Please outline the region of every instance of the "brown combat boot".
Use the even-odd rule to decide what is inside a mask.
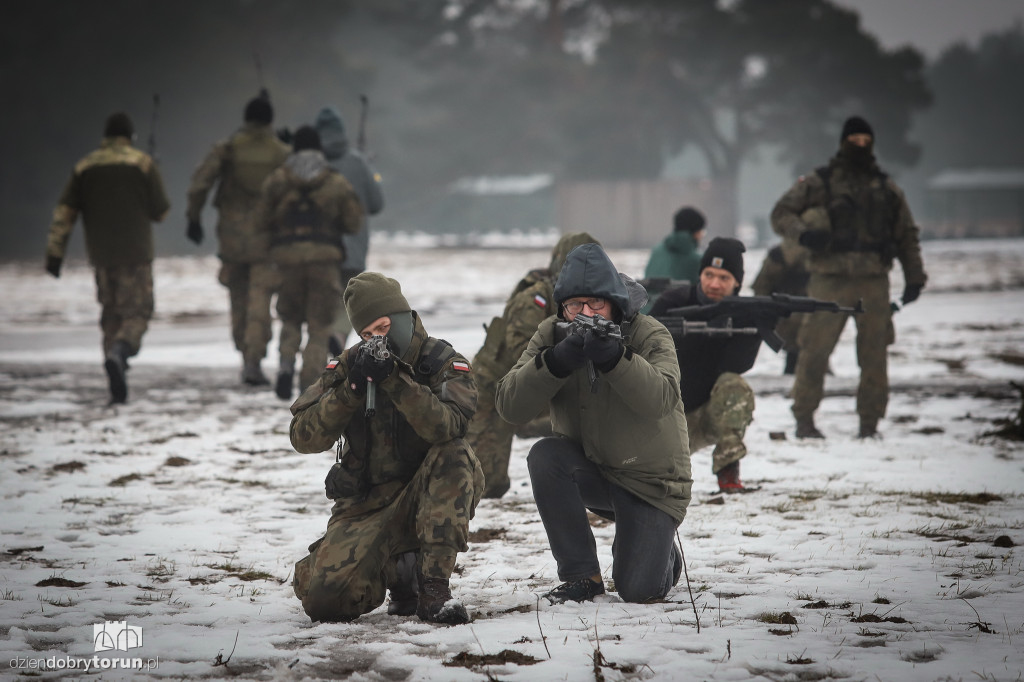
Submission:
[[[719,488],[722,493],[728,494],[745,492],[746,490],[740,479],[740,473],[739,460],[726,466],[717,473]]]
[[[825,439],[824,434],[817,429],[814,423],[813,416],[803,418],[797,418],[796,435],[797,439]]]
[[[465,624],[469,622],[469,616],[464,606],[451,595],[448,579],[424,577],[418,570],[417,574],[419,591],[418,602],[416,613],[421,620],[442,624],[453,625]]]
[[[387,610],[388,615],[409,616],[416,614],[418,605],[418,556],[416,552],[405,552],[399,556],[395,563],[396,569],[396,579],[394,584],[388,584],[390,599]]]

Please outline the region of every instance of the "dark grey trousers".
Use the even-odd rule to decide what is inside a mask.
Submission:
[[[587,509],[615,521],[615,537],[612,547],[613,560],[612,575],[618,595],[627,602],[640,602],[663,598],[677,582],[682,568],[682,559],[674,543],[677,524],[672,517],[604,478],[595,464],[587,459],[580,444],[563,437],[549,437],[538,440],[528,455],[528,466],[536,502],[557,566],[560,581],[573,581],[601,574],[596,545],[587,515]]]

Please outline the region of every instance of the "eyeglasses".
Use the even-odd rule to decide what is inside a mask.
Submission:
[[[606,300],[598,298],[592,298],[581,300],[575,299],[564,302],[563,307],[567,312],[574,315],[580,313],[585,305],[595,312],[599,312],[605,309],[608,303]]]

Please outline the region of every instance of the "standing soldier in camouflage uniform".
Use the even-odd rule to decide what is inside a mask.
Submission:
[[[350,183],[359,198],[364,214],[361,228],[358,232],[344,236],[345,258],[341,265],[341,279],[343,291],[349,279],[365,270],[370,238],[368,216],[377,215],[383,209],[384,201],[380,183],[380,176],[371,169],[362,154],[351,147],[343,121],[337,111],[331,107],[324,107],[317,115],[315,127],[321,138],[325,156],[329,164]],[[328,340],[330,355],[337,355],[341,353],[352,326],[340,297],[337,315]]]
[[[134,129],[129,116],[119,112],[108,117],[101,146],[78,162],[55,210],[48,237],[46,270],[55,277],[59,276],[68,241],[78,215],[82,216],[88,257],[95,271],[98,300],[102,308],[100,323],[103,335],[104,366],[108,376],[112,403],[124,403],[127,398],[127,359],[138,353],[154,307],[152,265],[154,254],[152,221],[162,221],[170,207],[156,163],[149,155],[133,147]]]
[[[261,186],[266,177],[285,160],[290,152],[289,147],[279,140],[272,129],[273,110],[268,99],[262,95],[251,100],[244,110],[244,126],[229,138],[216,144],[193,174],[188,194],[187,217],[188,221],[187,236],[198,245],[204,237],[200,216],[209,191],[218,184],[213,204],[218,210],[218,256],[221,261],[219,280],[229,291],[233,340],[237,349],[243,354],[242,382],[252,385],[264,385],[268,383],[260,368],[271,334],[269,307],[274,284],[258,280],[273,279],[273,270],[267,267],[267,254],[254,240],[252,213],[259,199]],[[250,287],[254,279],[263,286],[253,287],[253,294],[261,299],[252,302],[254,307],[267,308],[266,323],[259,334],[254,334],[251,344],[246,345],[247,311],[250,305]]]
[[[312,621],[349,621],[378,607],[390,590],[389,615],[413,615],[430,622],[458,624],[469,622],[465,607],[452,598],[449,582],[458,552],[468,550],[468,527],[483,488],[483,475],[472,450],[463,438],[476,406],[476,392],[468,362],[445,342],[428,336],[417,313],[411,310],[397,281],[370,271],[353,277],[343,296],[348,314],[363,340],[330,361],[319,380],[292,405],[291,443],[299,453],[328,451],[342,437],[341,453],[326,479],[326,495],[335,502],[325,535],[309,547],[310,555],[296,563],[293,587]],[[364,351],[362,344],[382,335],[386,340],[389,356],[377,361]],[[368,390],[373,386],[375,411],[368,410]]]
[[[905,283],[902,300],[905,305],[917,299],[926,283],[918,232],[901,189],[876,165],[873,152],[874,130],[860,117],[850,117],[843,126],[839,151],[828,165],[801,179],[778,201],[771,214],[773,230],[785,238],[797,241],[811,251],[808,267],[811,273],[808,289],[809,296],[850,306],[862,299],[864,313],[855,317],[857,357],[861,372],[857,401],[861,438],[876,437],[878,421],[885,415],[888,400],[887,347],[895,338],[889,296],[889,275],[894,257],[901,262]],[[793,407],[797,438],[824,438],[812,419],[821,400],[828,361],[848,316],[819,313],[806,316],[797,338],[800,350],[793,390]],[[813,216],[823,209],[828,219],[824,225],[811,225]]]
[[[344,257],[342,234],[355,232],[360,228],[362,216],[358,198],[348,182],[329,166],[322,152],[319,136],[311,126],[302,126],[294,134],[294,153],[265,180],[254,218],[257,247],[267,250],[279,278],[277,310],[282,322],[280,337],[280,363],[275,392],[282,399],[290,399],[293,387],[295,358],[301,347],[303,323],[307,328],[307,337],[299,384],[303,390],[315,381],[327,356],[327,337],[336,312],[337,299],[342,295],[339,267]],[[269,323],[269,311],[249,306],[246,343],[258,340]]]
[[[739,461],[748,453],[743,439],[747,428],[752,421],[755,404],[753,391],[741,375],[754,365],[761,343],[761,337],[753,335],[714,337],[693,334],[676,340],[676,351],[681,373],[681,393],[686,415],[690,453],[713,444],[712,471],[716,474],[720,491],[727,493],[745,492],[745,488],[740,479]],[[658,316],[673,308],[708,305],[739,293],[744,275],[744,244],[733,238],[714,238],[708,246],[702,258],[697,287],[683,286],[665,291],[652,308],[651,315]],[[737,327],[755,326],[753,320],[735,319],[732,324]]]
[[[785,240],[769,250],[751,287],[756,296],[769,296],[773,293],[782,293],[797,296],[807,296],[807,287],[810,275],[807,269],[808,250],[791,240]],[[799,348],[797,344],[797,335],[803,319],[803,314],[796,313],[780,319],[775,328],[775,332],[783,341],[783,348],[786,352],[786,359],[783,374],[788,375],[794,374]]]
[[[582,244],[598,242],[586,232],[565,234],[553,248],[549,268],[531,270],[514,288],[501,317],[494,317],[486,329],[485,343],[473,359],[474,375],[478,392],[478,406],[466,437],[480,461],[485,476],[486,488],[483,498],[500,498],[510,487],[508,469],[514,432],[534,435],[550,435],[550,421],[546,411],[528,425],[518,430],[499,416],[494,407],[494,396],[497,383],[513,366],[527,346],[541,321],[559,312],[553,297],[554,283],[570,250]]]

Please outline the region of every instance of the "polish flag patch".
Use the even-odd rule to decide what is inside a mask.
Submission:
[[[452,369],[462,372],[470,372],[470,366],[467,362],[459,361],[454,361],[452,364]]]
[[[542,308],[546,308],[547,302],[545,298],[539,294],[535,294],[533,299],[535,304]]]
[[[327,364],[325,370],[333,370],[337,367],[340,362],[338,358],[332,358]]]

